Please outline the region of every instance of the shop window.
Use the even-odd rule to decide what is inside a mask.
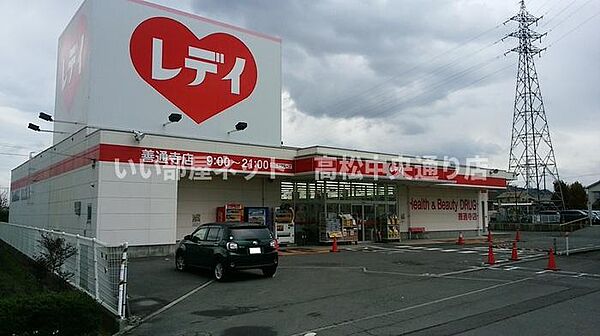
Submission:
[[[339,182],[338,187],[339,185],[339,199],[342,200],[350,200],[351,198],[351,184],[348,182]]]
[[[88,202],[87,207],[86,220],[86,224],[90,225],[92,220],[92,204]]]
[[[376,187],[376,191],[375,200],[380,201],[382,201],[387,199],[387,196],[386,185],[379,185],[377,186]]]
[[[317,199],[317,188],[316,183],[312,182],[307,184],[308,188],[308,198],[311,199]]]
[[[343,204],[339,204],[339,212],[345,214],[350,214],[352,212],[351,205],[352,204],[345,203]]]
[[[281,192],[281,200],[292,200],[293,198],[293,194],[294,186],[293,182],[289,182],[283,181],[280,188]]]
[[[396,187],[393,185],[387,185],[387,200],[390,201],[395,201],[396,199]]]
[[[20,192],[18,189],[17,191],[13,191],[12,193],[11,202],[16,202],[20,200]]]
[[[22,200],[26,200],[30,198],[30,188],[29,186],[21,190],[21,195],[20,199]]]
[[[296,187],[297,199],[307,199],[308,197],[308,188],[306,183],[297,183]]]
[[[315,184],[316,187],[315,196],[316,199],[321,199],[325,197],[325,182],[323,181],[317,181]]]
[[[339,209],[339,204],[335,203],[328,203],[327,206],[327,213],[332,213],[336,214],[340,212]]]
[[[325,183],[326,193],[327,199],[337,200],[339,198],[338,187],[338,183],[334,181],[328,181]]]

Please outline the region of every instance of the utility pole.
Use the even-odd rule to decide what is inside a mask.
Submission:
[[[541,203],[541,192],[553,187],[555,181],[560,180],[549,129],[534,61],[534,57],[546,49],[537,47],[534,43],[538,42],[548,33],[538,33],[530,27],[538,22],[543,17],[535,17],[527,11],[524,0],[520,0],[520,12],[505,22],[513,21],[518,23],[518,29],[506,36],[503,40],[510,37],[518,39],[518,46],[506,52],[505,55],[512,52],[518,53],[519,57],[512,128],[511,147],[509,159],[509,171],[513,172],[518,174],[518,181],[524,183],[525,192],[535,191],[538,208]],[[558,192],[559,199],[555,205],[560,209],[564,209],[564,203],[561,189],[559,183]]]

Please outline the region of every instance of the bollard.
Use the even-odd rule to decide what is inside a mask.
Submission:
[[[569,234],[567,231],[565,239],[566,241],[565,240],[566,246],[566,255],[569,256]]]

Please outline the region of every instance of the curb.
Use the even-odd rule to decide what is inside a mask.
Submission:
[[[574,254],[590,252],[596,251],[600,251],[600,245],[595,245],[597,246],[582,247],[584,248],[569,249],[569,255]],[[566,250],[561,250],[563,251],[558,251],[557,250],[556,255],[560,256],[564,256],[568,255]]]

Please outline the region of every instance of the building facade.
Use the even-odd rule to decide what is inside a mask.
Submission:
[[[287,147],[281,144],[281,43],[279,39],[138,0],[88,1],[80,8],[59,40],[54,144],[12,171],[10,222],[70,232],[96,238],[110,244],[128,243],[133,246],[169,249],[180,239],[200,224],[217,221],[220,208],[228,204],[267,209],[273,215],[278,208],[293,210],[294,225],[292,229],[299,242],[323,242],[336,235],[327,226],[338,216],[355,226],[355,240],[379,240],[386,237],[404,237],[413,232],[426,232],[431,236],[454,234],[460,232],[479,234],[487,228],[487,190],[505,188],[512,175],[504,171],[399,155],[319,146],[305,148]],[[272,215],[269,225],[278,220]],[[385,224],[393,223],[393,230]]]

